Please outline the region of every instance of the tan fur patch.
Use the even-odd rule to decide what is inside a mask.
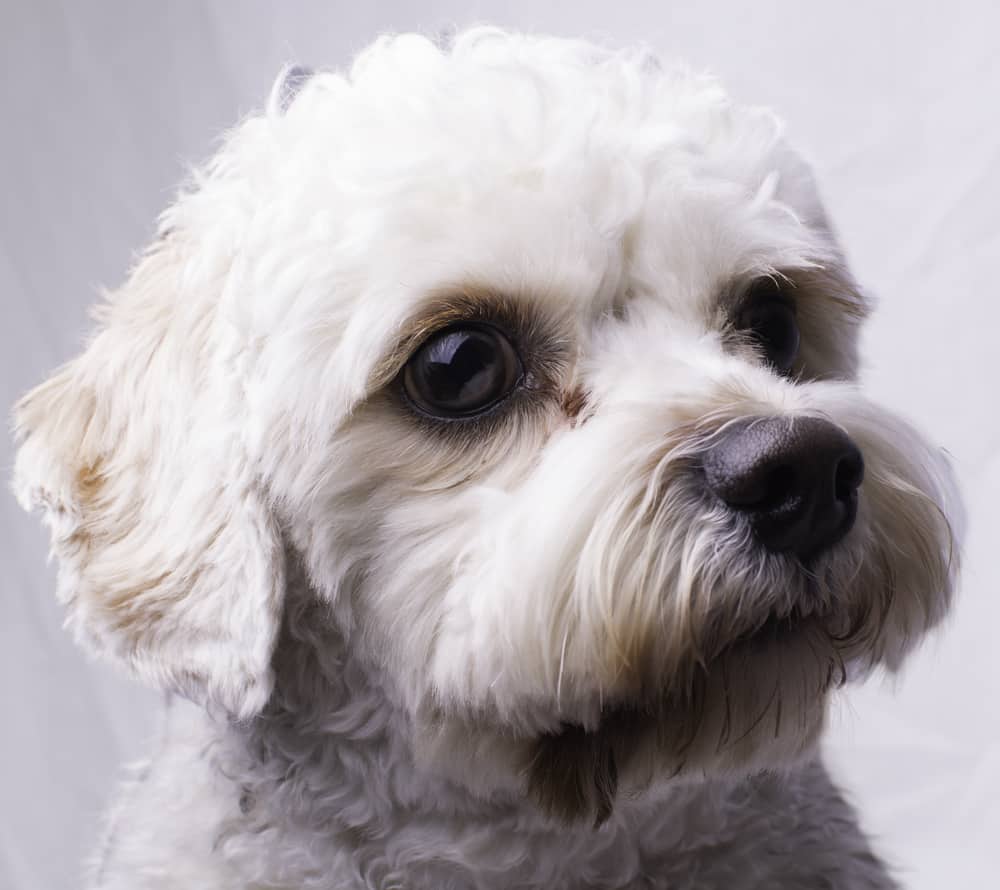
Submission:
[[[82,508],[93,507],[99,498],[105,481],[101,463],[97,462],[85,464],[78,469],[75,476],[75,492]]]
[[[562,403],[562,410],[570,420],[576,422],[588,404],[588,393],[579,385],[564,393]]]

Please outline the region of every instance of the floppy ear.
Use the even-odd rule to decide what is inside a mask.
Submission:
[[[25,508],[43,506],[59,568],[58,595],[68,608],[67,622],[78,639],[98,654],[123,663],[142,679],[245,719],[263,707],[272,688],[271,656],[278,628],[284,583],[282,542],[250,466],[242,441],[238,376],[232,369],[239,358],[219,320],[218,300],[184,274],[184,248],[169,234],[142,259],[126,284],[100,311],[101,330],[83,353],[26,396],[15,408],[15,433],[20,444],[15,469],[15,491]]]

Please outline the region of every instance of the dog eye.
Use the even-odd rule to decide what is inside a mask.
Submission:
[[[522,365],[510,341],[494,327],[476,325],[448,328],[432,336],[422,344],[404,367],[403,386],[406,395],[416,408],[432,417],[447,418],[468,417],[483,413],[509,395],[522,378]]]
[[[787,374],[794,364],[799,352],[800,334],[794,303],[782,295],[777,284],[771,279],[762,279],[752,286],[749,293],[735,319],[736,328],[749,336],[762,351],[769,364],[780,373]]]

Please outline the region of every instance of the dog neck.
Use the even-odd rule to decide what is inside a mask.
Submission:
[[[683,812],[707,824],[721,821],[725,794],[721,785],[688,786],[656,801],[625,800],[598,830],[590,821],[567,826],[544,816],[524,794],[501,792],[483,796],[414,761],[411,723],[371,666],[354,657],[322,601],[302,581],[290,592],[275,664],[276,689],[264,713],[248,723],[216,723],[224,742],[213,747],[216,772],[231,780],[230,792],[235,802],[217,849],[232,849],[241,869],[247,868],[248,836],[269,838],[260,863],[260,874],[295,875],[295,887],[325,887],[330,874],[354,874],[358,886],[388,886],[405,874],[405,886],[492,886],[509,887],[513,875],[525,871],[523,886],[554,886],[570,877],[600,876],[600,886],[625,886],[649,867],[650,856],[664,856],[664,839]]]

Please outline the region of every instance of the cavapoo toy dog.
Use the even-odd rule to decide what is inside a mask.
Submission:
[[[857,380],[857,337],[869,306],[846,267],[809,173],[770,112],[732,104],[716,82],[637,51],[612,52],[581,42],[474,29],[442,47],[415,35],[379,39],[343,74],[288,69],[263,112],[243,120],[162,217],[158,237],[103,308],[90,346],[17,406],[16,490],[25,505],[45,507],[70,626],[87,647],[170,693],[165,742],[118,799],[92,881],[108,890],[316,888],[892,888],[816,754],[830,691],[880,665],[893,669],[947,610],[955,582],[957,501],[944,457],[902,420],[866,398]]]

